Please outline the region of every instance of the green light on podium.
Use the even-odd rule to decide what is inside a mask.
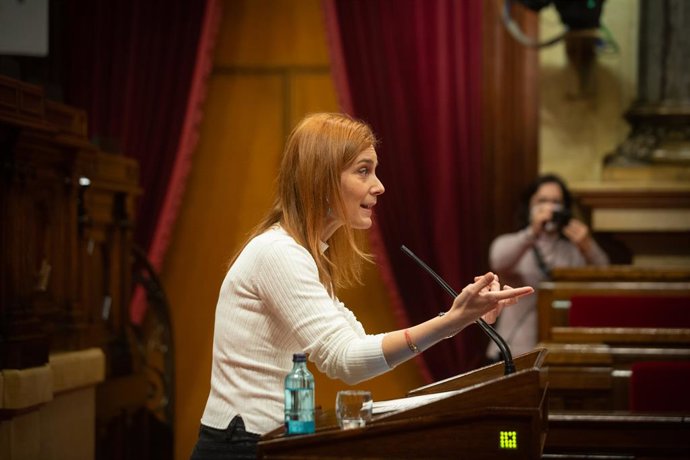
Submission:
[[[500,449],[517,449],[517,431],[500,431]]]

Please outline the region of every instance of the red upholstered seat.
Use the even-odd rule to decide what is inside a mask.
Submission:
[[[630,409],[636,411],[673,412],[690,414],[690,361],[660,361],[658,362],[639,362],[632,365],[632,373],[630,382],[629,401]]]
[[[690,296],[682,297],[658,296],[604,296],[578,295],[572,297],[569,312],[569,325],[573,327],[621,327],[670,328],[690,328]]]

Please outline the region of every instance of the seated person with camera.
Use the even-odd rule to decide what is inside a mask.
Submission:
[[[576,267],[588,265],[607,265],[610,260],[593,239],[586,224],[572,217],[572,200],[571,195],[562,179],[552,173],[539,177],[525,192],[518,211],[520,226],[517,232],[499,236],[491,243],[489,259],[491,270],[497,273],[504,284],[511,286],[529,285],[537,289],[539,282],[550,279],[550,270],[555,267]],[[501,313],[496,329],[507,341],[514,356],[533,350],[537,342],[537,324],[536,295],[520,298],[517,304]],[[496,346],[492,342],[487,349],[487,358],[492,361],[502,359]]]

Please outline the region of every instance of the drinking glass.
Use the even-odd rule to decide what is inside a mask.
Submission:
[[[371,419],[373,401],[370,391],[358,390],[344,390],[338,392],[336,398],[336,415],[339,426],[343,429],[348,429],[364,427]]]

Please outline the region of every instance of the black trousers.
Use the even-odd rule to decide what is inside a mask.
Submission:
[[[223,430],[209,427],[201,425],[199,432],[199,437],[191,456],[191,460],[215,460],[238,459],[257,459],[258,442],[260,435],[246,431],[242,418],[238,415],[233,418],[227,428]]]

